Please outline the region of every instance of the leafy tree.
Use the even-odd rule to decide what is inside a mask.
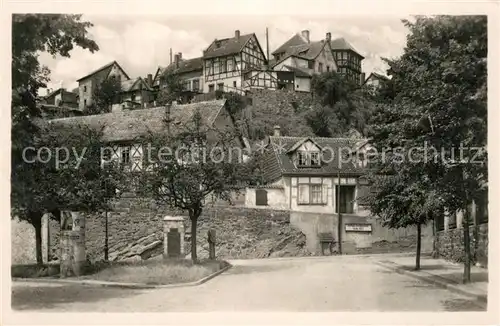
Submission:
[[[38,57],[40,52],[47,52],[54,56],[59,55],[69,58],[71,49],[77,46],[92,52],[99,50],[97,44],[87,36],[87,30],[93,25],[89,22],[81,21],[81,15],[41,14],[14,14],[12,20],[12,96],[11,109],[12,113],[11,186],[11,202],[12,216],[28,221],[34,226],[36,239],[36,259],[38,264],[43,264],[41,248],[41,219],[44,213],[53,212],[55,217],[59,216],[58,211],[62,209],[94,209],[98,204],[101,194],[99,185],[105,177],[106,172],[91,164],[98,134],[90,134],[85,132],[55,136],[47,131],[43,124],[35,123],[40,115],[40,111],[36,104],[36,100],[39,88],[44,87],[49,80],[49,70],[40,64]],[[31,150],[24,151],[30,147],[37,149],[45,145],[54,152],[56,147],[65,147],[70,149],[74,145],[76,149],[86,146],[90,149],[86,157],[90,161],[82,161],[79,169],[57,170],[54,159],[43,163],[37,161],[30,163],[35,153]]]
[[[397,168],[404,171],[406,187],[426,189],[430,194],[432,190],[442,203],[442,208],[452,212],[459,210],[465,211],[463,223],[465,255],[464,260],[464,282],[469,282],[471,258],[470,250],[468,205],[482,193],[487,184],[487,154],[486,150],[487,130],[486,83],[487,31],[487,20],[485,16],[438,16],[434,17],[416,17],[413,22],[403,21],[410,31],[403,55],[395,60],[388,60],[392,77],[387,99],[393,97],[393,101],[377,111],[379,125],[375,125],[372,136],[375,143],[418,149],[417,153],[422,160],[417,164],[402,164]],[[424,157],[423,147],[438,149]],[[417,177],[429,180],[424,184],[419,181]],[[480,155],[475,156],[480,148]],[[473,157],[477,163],[472,162]]]
[[[147,141],[151,145],[148,159],[152,160],[139,176],[141,188],[138,189],[143,195],[151,196],[157,201],[175,209],[179,209],[188,213],[191,223],[191,255],[193,262],[197,261],[196,241],[197,237],[197,222],[203,210],[207,196],[218,199],[230,201],[231,192],[237,187],[245,186],[252,178],[250,174],[250,165],[244,164],[238,150],[232,150],[236,147],[234,133],[229,130],[218,130],[206,127],[199,111],[185,125],[181,125],[175,132],[151,135]]]
[[[122,91],[121,81],[116,78],[108,78],[97,83],[93,91],[92,98],[92,104],[87,107],[87,114],[98,114],[111,112],[111,108],[112,104],[119,103],[120,95]]]
[[[182,98],[182,95],[184,91],[184,87],[182,81],[177,74],[172,73],[168,68],[160,77],[160,83],[161,87],[157,97],[157,103],[160,105],[166,105],[176,101],[180,102]]]
[[[313,77],[312,84],[312,88],[316,103],[309,111],[306,118],[309,125],[315,132],[317,136],[329,137],[336,136],[341,136],[351,129],[354,128],[366,136],[368,123],[374,106],[373,99],[368,90],[361,88],[351,80],[346,79],[336,72],[328,72]]]

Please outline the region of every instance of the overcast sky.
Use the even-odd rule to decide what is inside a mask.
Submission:
[[[115,60],[124,68],[131,78],[155,73],[157,66],[169,64],[169,51],[171,47],[174,53],[182,52],[183,58],[191,58],[201,56],[203,51],[214,39],[232,37],[237,29],[243,34],[255,32],[265,53],[266,49],[265,29],[269,27],[269,41],[270,53],[296,33],[308,28],[312,41],[323,39],[328,31],[332,33],[332,38],[343,37],[355,47],[365,57],[362,70],[368,74],[373,71],[385,72],[386,68],[380,57],[395,57],[401,54],[405,45],[407,31],[401,22],[402,17],[390,16],[280,16],[276,15],[260,16],[225,15],[220,16],[106,16],[84,15],[84,18],[95,25],[88,31],[101,49],[97,52],[93,53],[78,48],[71,51],[71,58],[52,57],[46,54],[41,54],[41,62],[51,69],[51,81],[49,88],[58,88],[61,82],[68,90],[77,86],[76,80],[105,64]],[[40,91],[41,96],[46,92]]]

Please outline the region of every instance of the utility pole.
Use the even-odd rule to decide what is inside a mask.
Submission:
[[[337,175],[338,182],[337,180],[338,187],[337,192],[337,202],[338,220],[338,244],[339,254],[342,254],[342,220],[340,202],[340,184],[341,186],[340,177],[340,168]]]
[[[270,58],[269,57],[269,42],[268,29],[266,26],[266,46],[267,62],[269,63]]]

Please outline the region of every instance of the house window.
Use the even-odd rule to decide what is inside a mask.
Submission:
[[[301,167],[317,167],[321,165],[320,162],[320,153],[318,152],[310,152],[300,151],[302,152],[298,152],[298,166]]]
[[[133,94],[131,96],[131,100],[133,103],[136,99],[136,96],[137,95]]]
[[[337,214],[340,206],[340,213],[344,213],[351,214],[354,212],[355,190],[355,186],[351,185],[341,185],[339,194],[339,186],[336,184],[336,192],[335,196],[336,208],[335,210]],[[340,203],[339,201],[340,198]]]
[[[310,60],[312,61],[308,61],[308,68],[310,69],[314,69],[314,61]]]
[[[227,72],[227,60],[224,58],[225,59],[221,59],[221,73],[223,73]]]
[[[297,201],[299,205],[323,205],[327,204],[327,185],[322,183],[322,178],[307,178],[305,182],[299,180],[303,178],[299,178],[298,189],[298,201]]]
[[[83,101],[84,108],[88,107],[87,106],[87,101],[85,98]]]
[[[234,58],[231,58],[227,60],[227,70],[229,71],[233,71],[234,69]]]
[[[200,87],[200,83],[199,79],[194,79],[193,81],[192,88],[193,86],[193,91],[199,91]]]
[[[214,72],[212,73],[216,74],[220,73],[220,65],[219,61],[215,61],[214,64]]]
[[[326,71],[329,72],[330,70],[330,68],[327,64],[326,69]]]
[[[321,74],[323,71],[323,64],[321,63],[318,64],[318,69]]]
[[[207,71],[207,75],[212,75],[213,73],[213,65],[212,61],[207,61],[206,65]]]
[[[263,189],[257,189],[256,192],[256,205],[259,206],[267,206],[268,204],[267,191]]]
[[[311,196],[311,203],[314,204],[322,204],[322,185],[320,184],[314,184],[310,186]]]
[[[209,87],[209,92],[214,92],[215,88],[214,84],[210,84]]]
[[[84,93],[87,92],[87,86],[83,86],[83,91]]]
[[[223,91],[224,89],[224,83],[221,83],[217,84],[217,86],[219,91]]]
[[[123,165],[129,165],[130,163],[130,147],[126,146],[121,148],[121,161]]]
[[[236,88],[237,86],[237,81],[233,81],[233,87]]]

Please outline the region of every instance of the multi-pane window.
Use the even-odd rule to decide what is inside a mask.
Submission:
[[[315,152],[299,151],[297,155],[298,155],[298,166],[307,167],[316,167],[321,165],[320,154],[319,152]]]
[[[320,184],[314,184],[310,186],[311,196],[311,203],[314,204],[322,204],[322,185]]]
[[[229,58],[227,61],[227,70],[230,72],[234,70],[234,58]]]
[[[298,191],[297,202],[300,205],[322,205],[327,204],[327,195],[328,191],[327,189],[327,185],[323,183],[323,179],[321,178],[299,178],[297,190]],[[301,179],[306,179],[302,181]]]
[[[314,69],[314,61],[310,60],[312,61],[308,61],[308,68],[310,69]]]
[[[212,61],[207,61],[206,66],[207,73],[208,75],[212,75],[213,73],[213,65]]]
[[[226,58],[222,58],[224,59],[221,59],[221,73],[223,73],[227,72],[227,62]]]
[[[200,80],[198,79],[194,79],[193,82],[193,91],[199,91],[200,89]]]
[[[128,146],[126,146],[121,148],[121,163],[124,165],[129,165],[131,161],[130,158],[130,147]]]

